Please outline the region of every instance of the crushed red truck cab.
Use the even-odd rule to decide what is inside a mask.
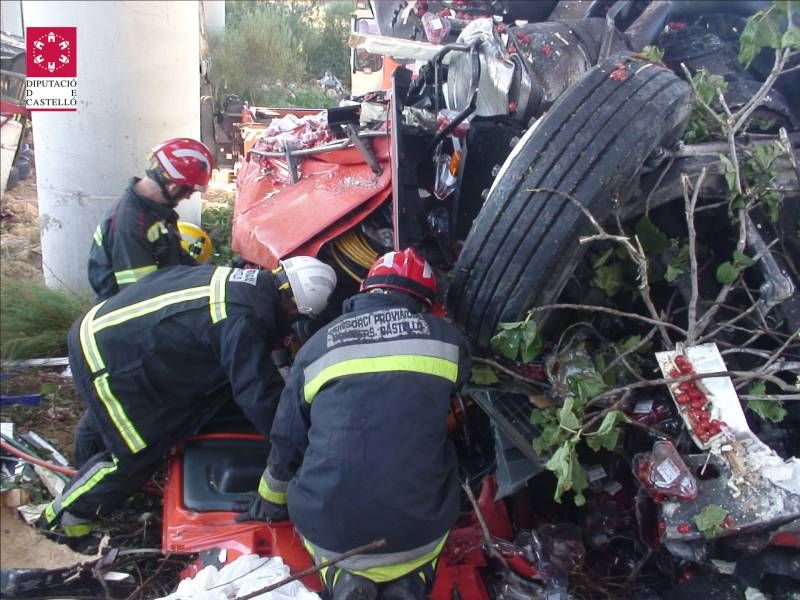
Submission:
[[[199,558],[183,574],[191,577],[208,564],[226,564],[245,554],[280,556],[294,575],[314,565],[301,540],[290,521],[270,523],[250,522],[235,523],[236,509],[248,491],[254,490],[266,463],[267,443],[261,435],[248,433],[209,433],[195,436],[174,452],[170,459],[164,493],[164,521],[162,531],[162,549],[164,553],[199,553]],[[466,600],[486,600],[490,597],[480,571],[488,565],[483,549],[485,538],[476,514],[464,514],[452,531],[439,561],[435,583],[430,598],[434,600],[450,600],[456,597]],[[504,502],[494,500],[498,485],[494,477],[487,477],[483,482],[477,501],[491,537],[502,540],[513,539],[512,527]],[[536,574],[530,564],[519,556],[503,554],[510,568],[520,577],[531,578]],[[311,590],[321,592],[322,586],[319,577],[312,573],[301,580]]]

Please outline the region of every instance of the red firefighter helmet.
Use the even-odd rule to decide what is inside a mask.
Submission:
[[[386,254],[380,258],[373,264],[361,285],[360,290],[362,292],[374,289],[394,289],[402,291],[422,300],[429,305],[434,304],[437,288],[436,279],[430,264],[416,252],[415,248],[408,248],[401,251],[394,251]]]
[[[148,158],[148,165],[147,174],[162,185],[175,184],[179,186],[202,192],[206,191],[215,162],[211,152],[202,142],[189,138],[176,138],[165,141],[153,148]]]

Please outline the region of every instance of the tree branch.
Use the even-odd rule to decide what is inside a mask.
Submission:
[[[527,384],[541,388],[550,389],[549,384],[526,377],[504,366],[498,362],[491,359],[473,356],[471,361],[487,365]]]
[[[340,555],[333,559],[324,561],[314,566],[301,571],[290,576],[282,580],[238,598],[238,600],[250,600],[257,597],[279,588],[291,582],[316,573],[323,569],[338,563],[357,554],[362,554],[386,545],[386,539],[379,539],[370,543],[350,550]]]
[[[649,291],[648,267],[647,258],[639,240],[635,236],[636,248],[631,242],[629,238],[625,236],[609,234],[590,212],[576,197],[566,192],[550,188],[536,188],[527,190],[533,193],[542,191],[559,195],[569,200],[578,207],[591,223],[598,233],[594,236],[585,236],[578,240],[582,244],[597,240],[609,240],[621,244],[626,250],[631,258],[638,266],[640,283],[639,289],[640,294],[651,315],[652,321],[658,328],[665,348],[669,348],[673,345],[666,331],[666,324],[661,317],[652,301]]]
[[[601,312],[625,318],[637,320],[643,322],[659,327],[667,328],[675,331],[682,336],[686,336],[686,331],[680,327],[671,323],[658,319],[654,319],[640,315],[600,306],[578,304],[562,303],[556,303],[554,304],[544,305],[530,309],[531,314],[548,310],[561,309],[582,310],[596,312]]]
[[[782,50],[776,49],[773,67],[760,88],[752,98],[734,115],[735,121],[732,130],[734,134],[742,127],[751,115],[764,101],[776,81],[780,75],[786,61],[789,58],[791,51],[790,47]]]
[[[601,375],[602,376],[606,375],[609,371],[626,357],[631,354],[638,352],[640,348],[641,348],[650,342],[657,331],[657,327],[653,327],[647,335],[638,343],[633,347],[614,358],[603,371]]]
[[[783,401],[787,401],[800,400],[800,394],[785,394],[781,395],[739,395],[740,400],[765,400],[782,402]]]
[[[703,167],[694,187],[693,194],[689,196],[690,178],[684,174],[681,178],[683,184],[687,223],[690,266],[691,297],[688,308],[687,325],[687,334],[686,343],[692,346],[695,342],[695,332],[697,325],[697,306],[699,294],[699,282],[694,215],[700,191],[707,174],[707,168]]]
[[[791,392],[796,392],[795,388],[778,378],[768,374],[743,371],[719,371],[715,372],[695,374],[672,378],[664,378],[633,383],[608,390],[591,399],[593,403],[600,400],[626,393],[632,390],[658,386],[663,385],[667,385],[700,379],[725,377],[729,377],[748,380],[751,379],[761,379],[769,381],[775,384],[784,391]]]

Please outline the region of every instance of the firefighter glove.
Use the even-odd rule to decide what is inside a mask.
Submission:
[[[263,521],[268,522],[288,520],[288,512],[286,504],[276,504],[268,501],[263,498],[256,492],[251,492],[248,496],[247,504],[242,506],[246,510],[235,517],[235,522],[254,521]]]

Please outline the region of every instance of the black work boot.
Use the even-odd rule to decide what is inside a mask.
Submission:
[[[74,551],[85,554],[96,554],[101,539],[94,531],[96,526],[95,522],[76,517],[65,510],[60,519],[60,523],[49,522],[43,513],[35,523],[40,532],[50,540],[67,546]]]
[[[376,583],[363,577],[356,575],[342,569],[338,576],[332,592],[332,600],[376,600],[378,592]]]
[[[426,597],[426,585],[420,576],[419,571],[415,571],[404,576],[396,580],[390,581],[382,586],[380,592],[380,600],[424,600]]]

